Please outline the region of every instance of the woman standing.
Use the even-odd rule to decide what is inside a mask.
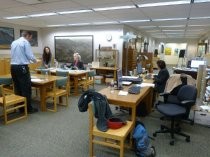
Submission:
[[[42,63],[43,67],[48,68],[50,68],[51,64],[52,54],[50,48],[47,46],[45,46],[43,50],[42,61]]]

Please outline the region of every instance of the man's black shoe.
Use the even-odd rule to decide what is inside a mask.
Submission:
[[[28,109],[28,113],[31,114],[38,112],[38,109],[34,108],[30,108],[32,109]]]

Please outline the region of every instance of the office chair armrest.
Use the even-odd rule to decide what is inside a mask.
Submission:
[[[196,102],[193,100],[185,100],[180,102],[182,103],[180,104],[191,104]]]
[[[167,96],[171,94],[169,92],[165,92],[163,93],[159,93],[159,96]]]

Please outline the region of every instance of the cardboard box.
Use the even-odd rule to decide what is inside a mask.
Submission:
[[[101,62],[92,62],[92,67],[96,67],[95,68],[103,66]]]
[[[103,76],[95,76],[95,84],[103,84],[104,83],[104,79]]]
[[[195,115],[194,120],[195,123],[203,125],[210,126],[210,113],[205,111],[195,111]]]

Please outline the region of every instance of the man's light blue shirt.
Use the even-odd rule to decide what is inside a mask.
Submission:
[[[23,37],[20,37],[20,38],[12,42],[11,47],[11,64],[14,65],[23,65],[30,64],[32,62],[36,62],[36,59],[34,55],[33,54],[30,43]]]

